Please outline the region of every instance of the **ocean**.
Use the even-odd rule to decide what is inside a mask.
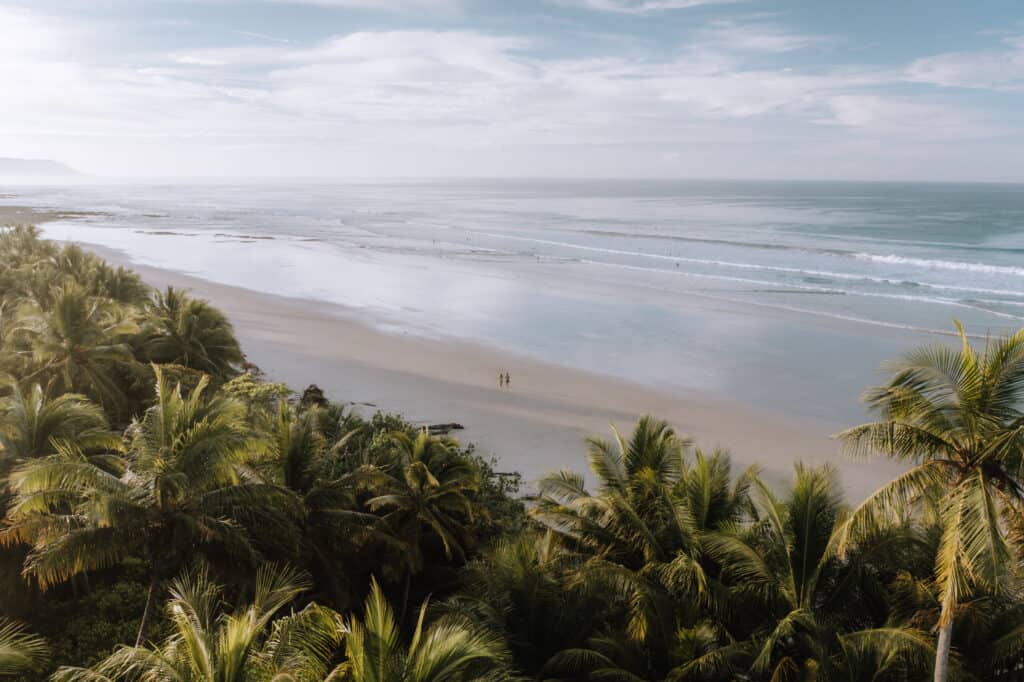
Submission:
[[[863,388],[882,379],[878,365],[920,343],[948,342],[956,318],[978,339],[1024,326],[1024,185],[702,181],[491,180],[309,184],[116,184],[0,187],[0,203],[93,212],[89,217],[46,224],[45,235],[123,250],[134,262],[176,270],[221,283],[342,306],[344,312],[387,330],[470,340],[561,364],[680,391],[848,423],[864,416],[856,398]]]

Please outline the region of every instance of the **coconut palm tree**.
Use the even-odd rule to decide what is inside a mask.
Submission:
[[[312,604],[291,615],[274,619],[279,612],[294,601],[309,585],[296,571],[268,566],[258,570],[252,602],[232,611],[225,609],[221,588],[211,581],[204,567],[172,581],[166,612],[174,632],[160,644],[149,647],[123,647],[91,668],[62,667],[50,678],[56,682],[113,682],[119,680],[143,680],[155,682],[320,682],[328,672],[330,657],[341,642],[342,619],[329,609]]]
[[[500,636],[507,642],[518,668],[535,679],[545,679],[544,673],[554,668],[557,662],[552,659],[563,650],[583,648],[606,610],[607,599],[585,590],[571,589],[570,583],[581,562],[580,556],[563,551],[552,532],[526,534],[503,540],[481,557],[468,564],[464,573],[463,590],[444,605],[445,612],[460,615]]]
[[[11,395],[0,400],[0,458],[0,475],[16,461],[47,456],[56,453],[55,444],[61,441],[70,441],[85,450],[97,447],[117,448],[121,440],[109,430],[106,417],[101,407],[80,394],[66,393],[51,399],[47,397],[39,384],[35,384],[24,393],[15,385]]]
[[[84,572],[114,565],[129,557],[143,555],[150,566],[150,588],[139,629],[140,642],[158,583],[174,574],[194,552],[245,565],[255,562],[256,552],[243,524],[263,526],[268,533],[302,512],[292,494],[249,473],[245,464],[261,451],[260,443],[254,443],[244,420],[244,405],[221,396],[207,397],[205,378],[187,397],[166,382],[160,368],[156,365],[156,404],[130,426],[121,475],[90,462],[73,448],[27,463],[13,472],[9,481],[15,495],[1,539],[7,543],[24,542],[32,545],[23,570],[44,588]]]
[[[923,631],[896,627],[885,627],[877,629],[864,630],[838,636],[840,650],[835,659],[829,679],[838,682],[899,682],[921,678],[922,674],[926,675],[934,659],[935,648],[931,637]]]
[[[48,648],[46,642],[42,638],[27,632],[24,626],[20,624],[5,618],[0,618],[0,677],[21,675],[40,668],[47,658]]]
[[[458,452],[457,442],[450,438],[434,436],[423,430],[414,438],[403,432],[392,433],[391,439],[395,446],[391,464],[384,467],[364,467],[359,474],[376,494],[365,503],[373,513],[383,512],[382,523],[403,547],[404,574],[403,618],[408,598],[411,577],[422,569],[424,561],[423,542],[428,536],[439,540],[448,559],[464,560],[470,539],[469,526],[473,519],[472,495],[479,487],[477,471]]]
[[[145,358],[153,362],[178,364],[202,371],[216,377],[229,378],[237,374],[244,358],[231,324],[223,314],[204,300],[192,298],[179,289],[168,287],[164,292],[156,292],[147,310],[148,324],[142,336],[142,351]]]
[[[678,505],[673,504],[673,493],[683,478],[686,468],[685,456],[689,441],[676,435],[667,423],[646,416],[640,418],[628,442],[613,426],[614,443],[594,438],[588,439],[588,457],[591,469],[598,478],[599,488],[595,495],[587,491],[580,475],[570,471],[562,471],[546,476],[539,484],[540,499],[534,515],[541,523],[589,552],[602,554],[624,565],[636,568],[651,560],[669,561],[679,547],[689,544],[688,529],[679,524]]]
[[[794,485],[786,497],[779,499],[757,475],[751,475],[753,518],[733,530],[709,534],[704,539],[705,550],[722,566],[722,579],[734,593],[731,608],[746,625],[736,629],[750,629],[750,642],[756,646],[750,672],[773,679],[847,679],[842,675],[855,673],[854,680],[871,665],[891,670],[914,664],[916,676],[928,668],[920,666],[921,633],[896,626],[881,629],[863,628],[879,616],[871,611],[872,593],[879,588],[872,575],[861,570],[877,553],[883,555],[899,550],[893,543],[900,537],[896,532],[886,536],[876,529],[876,543],[850,549],[848,560],[838,558],[835,549],[845,507],[831,467],[812,469],[797,463]]]
[[[82,284],[94,295],[110,299],[119,303],[143,308],[148,302],[150,297],[150,289],[136,273],[122,266],[114,267],[97,258]]]
[[[42,383],[51,395],[66,393],[81,393],[107,407],[119,404],[125,397],[116,371],[132,364],[134,359],[127,341],[138,327],[124,308],[90,295],[78,285],[68,284],[54,291],[52,304],[27,313],[13,332],[19,340],[19,352],[28,362],[28,373],[21,378],[23,385]]]
[[[936,346],[918,348],[890,367],[893,376],[885,385],[867,390],[863,400],[880,418],[838,434],[847,448],[857,454],[883,454],[912,464],[911,468],[867,498],[852,514],[844,526],[839,551],[871,529],[876,518],[932,496],[938,497],[942,536],[933,574],[942,597],[934,677],[937,682],[947,679],[956,606],[976,588],[997,594],[1007,591],[1018,572],[1021,545],[1014,542],[1024,525],[1024,330],[988,342],[981,351],[973,347],[959,322],[960,347]]]
[[[688,440],[678,437],[665,422],[648,417],[640,418],[628,442],[613,426],[615,442],[589,439],[589,460],[600,486],[597,493],[587,491],[580,476],[564,471],[545,477],[540,484],[540,500],[531,514],[560,537],[567,546],[589,557],[576,572],[574,586],[594,594],[613,595],[628,612],[627,638],[633,642],[624,647],[597,640],[598,649],[572,651],[561,657],[563,665],[573,656],[578,664],[598,665],[598,670],[611,670],[609,661],[629,659],[643,660],[644,671],[635,670],[633,674],[663,675],[680,665],[678,632],[699,626],[705,613],[715,610],[719,588],[702,544],[702,535],[737,520],[745,507],[747,477],[731,482],[728,455],[719,451],[709,456],[698,450],[694,453],[695,465],[691,468],[687,461]],[[643,652],[629,653],[628,646],[643,645]]]
[[[428,603],[422,605],[411,641],[407,647],[402,643],[399,628],[391,608],[375,580],[365,604],[363,620],[353,617],[346,622],[345,650],[346,660],[333,670],[325,682],[468,682],[474,680],[497,680],[512,679],[507,672],[508,658],[500,638],[467,622],[450,617],[440,619],[424,630],[424,624]]]
[[[257,411],[257,420],[267,442],[268,454],[264,463],[265,478],[292,492],[301,501],[304,511],[299,539],[302,551],[317,582],[317,587],[326,589],[335,603],[345,600],[351,592],[351,576],[336,570],[340,549],[361,549],[368,538],[387,541],[387,535],[378,527],[379,517],[361,510],[357,494],[362,476],[349,474],[334,478],[327,475],[326,460],[342,450],[355,431],[350,432],[329,447],[320,429],[322,418],[317,408],[300,411],[281,400],[273,413]]]

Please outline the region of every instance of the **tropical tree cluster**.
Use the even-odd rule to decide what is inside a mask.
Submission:
[[[1024,331],[974,344],[960,328],[960,344],[921,348],[892,364],[888,381],[864,394],[874,420],[836,435],[853,455],[897,457],[906,471],[863,501],[847,502],[833,469],[797,464],[788,485],[770,485],[756,468],[736,472],[726,451],[704,451],[661,420],[642,416],[630,432],[586,441],[587,474],[559,470],[544,477],[531,497],[518,499],[519,482],[453,439],[381,412],[364,418],[312,386],[300,394],[268,381],[246,362],[229,322],[216,308],[179,290],[153,291],[134,275],[78,248],[47,243],[30,227],[0,232],[0,495],[0,678],[65,681],[244,681],[695,680],[1024,680]]]

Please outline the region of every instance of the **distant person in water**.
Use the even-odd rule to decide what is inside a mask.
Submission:
[[[503,388],[504,386],[505,375],[501,372],[499,372],[499,388]]]
[[[505,386],[506,388],[510,387],[510,375],[506,370],[504,377]]]

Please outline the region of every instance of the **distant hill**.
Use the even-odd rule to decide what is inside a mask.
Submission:
[[[71,167],[57,161],[41,159],[25,159],[0,157],[0,176],[37,177],[77,176],[82,174]]]

